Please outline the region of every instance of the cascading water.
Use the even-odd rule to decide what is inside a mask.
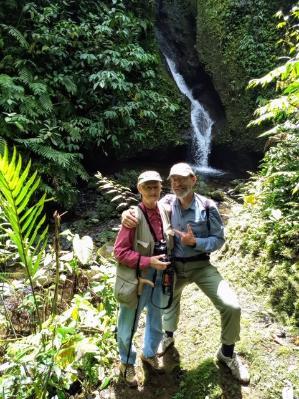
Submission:
[[[192,138],[194,146],[194,168],[200,172],[210,174],[221,173],[220,171],[208,166],[208,159],[210,151],[211,137],[213,122],[208,113],[198,101],[193,97],[192,93],[185,83],[183,76],[178,73],[174,62],[170,58],[165,57],[170,70],[175,81],[180,91],[190,100],[191,104]]]

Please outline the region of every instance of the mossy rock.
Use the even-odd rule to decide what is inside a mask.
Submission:
[[[242,149],[258,151],[262,149],[263,140],[257,140],[257,135],[261,132],[259,128],[247,128],[247,124],[253,117],[253,113],[256,107],[256,99],[260,93],[264,97],[270,94],[271,88],[259,90],[246,90],[249,80],[263,76],[276,65],[279,54],[276,44],[279,38],[279,33],[276,27],[277,21],[273,16],[280,8],[287,7],[293,3],[289,0],[274,0],[270,2],[266,0],[251,1],[229,0],[197,0],[197,30],[196,46],[199,62],[205,66],[205,70],[209,75],[225,109],[227,125],[215,139],[216,144],[228,144],[236,150]]]
[[[210,197],[214,200],[218,202],[221,202],[225,200],[225,193],[221,190],[216,190],[211,192],[210,193]]]

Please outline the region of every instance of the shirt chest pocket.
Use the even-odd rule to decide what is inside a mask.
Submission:
[[[201,237],[207,237],[208,235],[207,224],[206,220],[198,220],[200,221],[190,224],[193,232],[195,236],[200,238]]]

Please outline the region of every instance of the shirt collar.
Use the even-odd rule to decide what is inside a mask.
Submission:
[[[189,208],[185,208],[184,210],[191,209],[191,210],[195,210],[195,196],[193,193],[193,197],[191,202],[189,206],[187,207]],[[180,202],[178,198],[177,197],[174,203],[174,205],[178,208],[183,209],[181,206]]]

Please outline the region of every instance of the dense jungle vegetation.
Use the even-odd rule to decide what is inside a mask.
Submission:
[[[253,149],[263,148],[263,139],[255,140],[260,129],[253,126],[245,128],[252,118],[252,114],[256,107],[256,96],[265,96],[265,92],[270,92],[274,87],[268,87],[262,92],[258,87],[254,90],[245,90],[249,80],[263,76],[276,65],[276,60],[281,54],[280,49],[277,45],[280,35],[273,22],[273,16],[281,7],[286,9],[294,4],[294,0],[275,0],[271,1],[263,0],[252,1],[226,0],[217,1],[211,0],[197,0],[197,25],[196,36],[198,57],[204,65],[209,74],[225,108],[227,123],[221,134],[215,139],[220,143],[226,143],[230,146],[242,151],[245,145]]]
[[[108,1],[41,1],[29,2],[6,0],[0,5],[0,130],[0,399],[45,399],[84,398],[96,391],[95,398],[113,381],[116,354],[115,329],[117,307],[112,290],[115,261],[105,246],[98,249],[91,237],[62,229],[63,214],[55,212],[50,230],[45,205],[50,201],[63,201],[65,208],[72,206],[78,190],[78,179],[90,180],[83,158],[91,151],[117,157],[127,156],[137,151],[181,143],[180,127],[185,125],[185,105],[163,70],[153,33],[153,2],[116,0]],[[276,318],[291,326],[298,324],[299,309],[298,252],[299,224],[299,143],[298,135],[299,83],[299,3],[288,14],[277,13],[280,58],[275,60],[276,67],[272,70],[266,62],[264,76],[255,74],[247,84],[252,94],[258,86],[265,94],[257,99],[259,105],[250,123],[258,126],[266,143],[265,154],[258,171],[245,183],[235,188],[242,203],[234,220],[228,224],[227,243],[219,257],[227,260],[236,255],[240,265],[239,276],[242,283],[247,280],[268,296]],[[129,191],[97,174],[98,181],[114,194]],[[108,221],[118,213],[102,199],[102,215],[96,221]],[[110,244],[115,235],[108,226],[101,236],[101,244]],[[132,171],[128,181],[136,178],[136,173]],[[186,398],[179,392],[174,398]]]
[[[31,2],[6,0],[0,6],[0,47],[1,51],[0,74],[0,120],[1,136],[10,146],[16,145],[20,152],[31,159],[43,177],[43,189],[64,201],[64,206],[71,206],[75,199],[77,179],[88,179],[83,160],[85,154],[95,152],[99,158],[107,155],[121,157],[135,153],[145,148],[156,148],[166,143],[170,145],[181,141],[177,133],[179,126],[176,122],[179,110],[176,95],[170,93],[173,85],[162,71],[160,59],[153,37],[152,6],[151,2],[127,1],[42,1]]]
[[[247,269],[249,279],[258,279],[270,292],[271,303],[277,311],[287,319],[291,317],[294,322],[298,324],[299,316],[298,280],[299,198],[299,143],[298,136],[299,82],[299,68],[298,51],[299,33],[298,29],[299,9],[295,7],[291,15],[287,17],[280,13],[276,15],[281,19],[277,27],[285,33],[279,42],[283,52],[281,59],[286,61],[260,79],[251,80],[248,88],[271,85],[276,90],[276,94],[271,98],[259,98],[260,107],[255,111],[256,118],[250,124],[258,125],[263,124],[267,129],[260,135],[267,138],[266,147],[266,152],[260,167],[259,173],[254,175],[243,188],[244,200],[244,207],[241,212],[239,222],[232,227],[229,237],[228,249],[232,252],[238,251],[245,256],[250,254],[252,264]]]

